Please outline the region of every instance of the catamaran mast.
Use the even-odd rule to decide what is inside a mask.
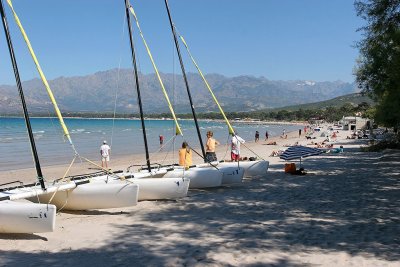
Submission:
[[[165,0],[165,3],[170,23],[171,28],[173,35],[176,48],[179,59],[182,72],[186,87],[187,93],[188,95],[191,108],[193,117],[195,124],[200,144],[202,151],[204,162],[206,162],[206,155],[199,127],[196,114],[193,103],[188,83],[184,66],[182,58],[180,51],[179,44],[177,39],[174,25],[171,16],[167,0]]]
[[[6,37],[9,50],[10,56],[12,63],[15,77],[18,89],[22,104],[25,122],[28,132],[31,148],[32,153],[38,178],[42,189],[47,190],[44,183],[43,176],[36,147],[33,135],[27,108],[20,78],[17,64],[10,35],[7,21],[6,16],[3,5],[3,1],[0,0],[0,9],[4,30]]]
[[[132,34],[131,23],[129,13],[129,0],[125,0],[126,14],[128,25],[129,34],[131,50],[132,58],[132,62],[134,69],[136,87],[138,100],[140,114],[142,129],[144,141],[146,157],[146,161],[149,173],[151,171],[150,160],[148,148],[147,139],[144,120],[143,111],[140,92],[138,76],[134,46]]]

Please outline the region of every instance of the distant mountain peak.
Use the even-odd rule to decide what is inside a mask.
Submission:
[[[317,83],[314,81],[310,81],[304,80],[306,81],[303,81],[297,84],[299,86],[313,86]]]
[[[257,77],[250,75],[244,75],[233,77],[227,77],[220,74],[213,73],[205,76],[225,111],[246,111],[280,107],[326,100],[343,95],[359,92],[355,84],[338,81],[332,82],[318,82],[310,80],[296,81],[277,81],[269,80],[264,77]],[[105,71],[100,71],[86,76],[62,77],[49,81],[57,101],[63,112],[114,112],[115,97],[117,94],[116,113],[131,113],[137,111],[137,104],[133,73],[131,69],[112,69]],[[154,74],[140,74],[139,79],[144,109],[145,113],[154,113],[169,112],[168,106],[161,91],[160,86]],[[182,75],[168,73],[162,73],[161,76],[175,109],[179,113],[191,111]],[[198,73],[188,73],[188,79],[194,104],[198,112],[217,111],[217,107]],[[23,87],[30,111],[44,110],[53,112],[48,104],[48,96],[41,82],[37,78],[23,83]],[[15,86],[5,86],[0,86],[0,114],[8,114],[19,111],[18,103],[17,90]]]

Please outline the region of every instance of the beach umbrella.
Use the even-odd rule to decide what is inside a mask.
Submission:
[[[291,146],[283,152],[280,156],[281,159],[288,160],[300,159],[300,167],[301,165],[301,159],[306,157],[318,155],[322,153],[323,151],[319,149],[303,146]]]

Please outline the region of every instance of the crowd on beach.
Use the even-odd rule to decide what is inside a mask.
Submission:
[[[372,154],[358,151],[360,144],[368,144],[366,139],[346,139],[353,131],[329,130],[329,125],[314,126],[310,125],[294,131],[285,131],[273,136],[269,133],[259,131],[258,140],[247,140],[231,137],[230,152],[238,152],[239,158],[248,157],[248,150],[241,147],[245,145],[270,162],[267,174],[262,177],[245,179],[239,188],[225,187],[214,190],[195,190],[183,201],[144,201],[134,207],[97,212],[81,213],[63,213],[58,216],[59,226],[58,231],[39,235],[6,237],[0,240],[2,251],[0,265],[24,266],[52,262],[57,267],[63,263],[106,266],[113,265],[130,266],[132,262],[138,266],[299,266],[399,266],[398,238],[399,234],[398,197],[398,153]],[[314,160],[306,160],[307,176],[294,176],[284,173],[284,161],[271,152],[280,153],[289,147],[298,145],[315,148],[322,145],[324,150],[332,152],[322,154]],[[212,133],[207,132],[210,155],[222,158],[222,145],[218,145]],[[186,144],[182,144],[179,155],[181,165],[188,164],[186,154],[193,150]],[[115,157],[112,168],[116,168],[119,158]],[[341,145],[344,149],[336,155],[332,150],[340,149]],[[14,174],[8,171],[7,178]],[[127,160],[120,164],[126,166]]]
[[[327,125],[320,127],[317,125],[304,125],[298,131],[290,133],[290,139],[296,139],[294,143],[282,142],[288,139],[288,132],[284,128],[279,136],[271,136],[267,129],[265,132],[265,136],[263,145],[275,146],[279,149],[274,149],[269,153],[269,157],[278,157],[283,154],[284,150],[288,147],[301,145],[318,148],[322,150],[326,153],[338,153],[343,152],[343,146],[335,146],[339,132],[338,130],[333,131],[333,129]],[[246,160],[249,158],[256,158],[251,156],[241,157],[241,144],[247,142],[235,132],[230,139],[230,161],[235,161]],[[212,131],[207,131],[206,135],[207,139],[205,146],[206,155],[205,160],[208,162],[217,161],[216,147],[221,143],[215,139]],[[178,152],[178,164],[187,168],[192,165],[193,161],[192,156],[192,149],[188,143],[184,140]],[[105,139],[100,149],[102,168],[108,168],[107,164],[110,159],[110,150],[112,150]],[[353,132],[345,138],[349,139],[363,138],[367,135],[361,131]],[[254,143],[256,144],[260,142],[260,131],[256,129],[254,136]],[[163,135],[159,135],[160,148],[164,145],[164,139]]]

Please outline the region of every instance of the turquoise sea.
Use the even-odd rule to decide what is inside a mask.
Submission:
[[[144,144],[142,135],[141,124],[140,120],[118,119],[88,119],[66,118],[65,122],[69,130],[75,146],[79,154],[90,159],[98,159],[99,148],[103,140],[107,140],[112,149],[112,157],[133,154],[144,154]],[[23,118],[0,118],[0,171],[34,167],[27,132]],[[41,165],[46,166],[56,164],[68,164],[73,156],[73,152],[68,142],[64,139],[62,130],[57,118],[31,118],[31,122]],[[159,134],[164,135],[164,144],[174,137],[174,123],[170,120],[146,120],[145,125],[150,153],[155,153],[160,149],[159,140]],[[260,131],[260,139],[263,140],[266,129],[272,137],[280,135],[283,129],[290,131],[298,130],[300,126],[292,125],[278,125],[270,124],[266,125],[254,124],[234,123],[234,127],[240,136],[248,141],[254,141],[255,130]],[[226,123],[211,121],[199,121],[203,139],[206,139],[206,133],[209,129],[214,132],[214,137],[222,144],[226,144],[229,139]],[[194,122],[190,120],[179,120],[184,136],[176,138],[175,148],[179,148],[185,139],[193,148],[200,147],[196,132]],[[174,144],[171,140],[165,147],[165,149],[171,149]]]

